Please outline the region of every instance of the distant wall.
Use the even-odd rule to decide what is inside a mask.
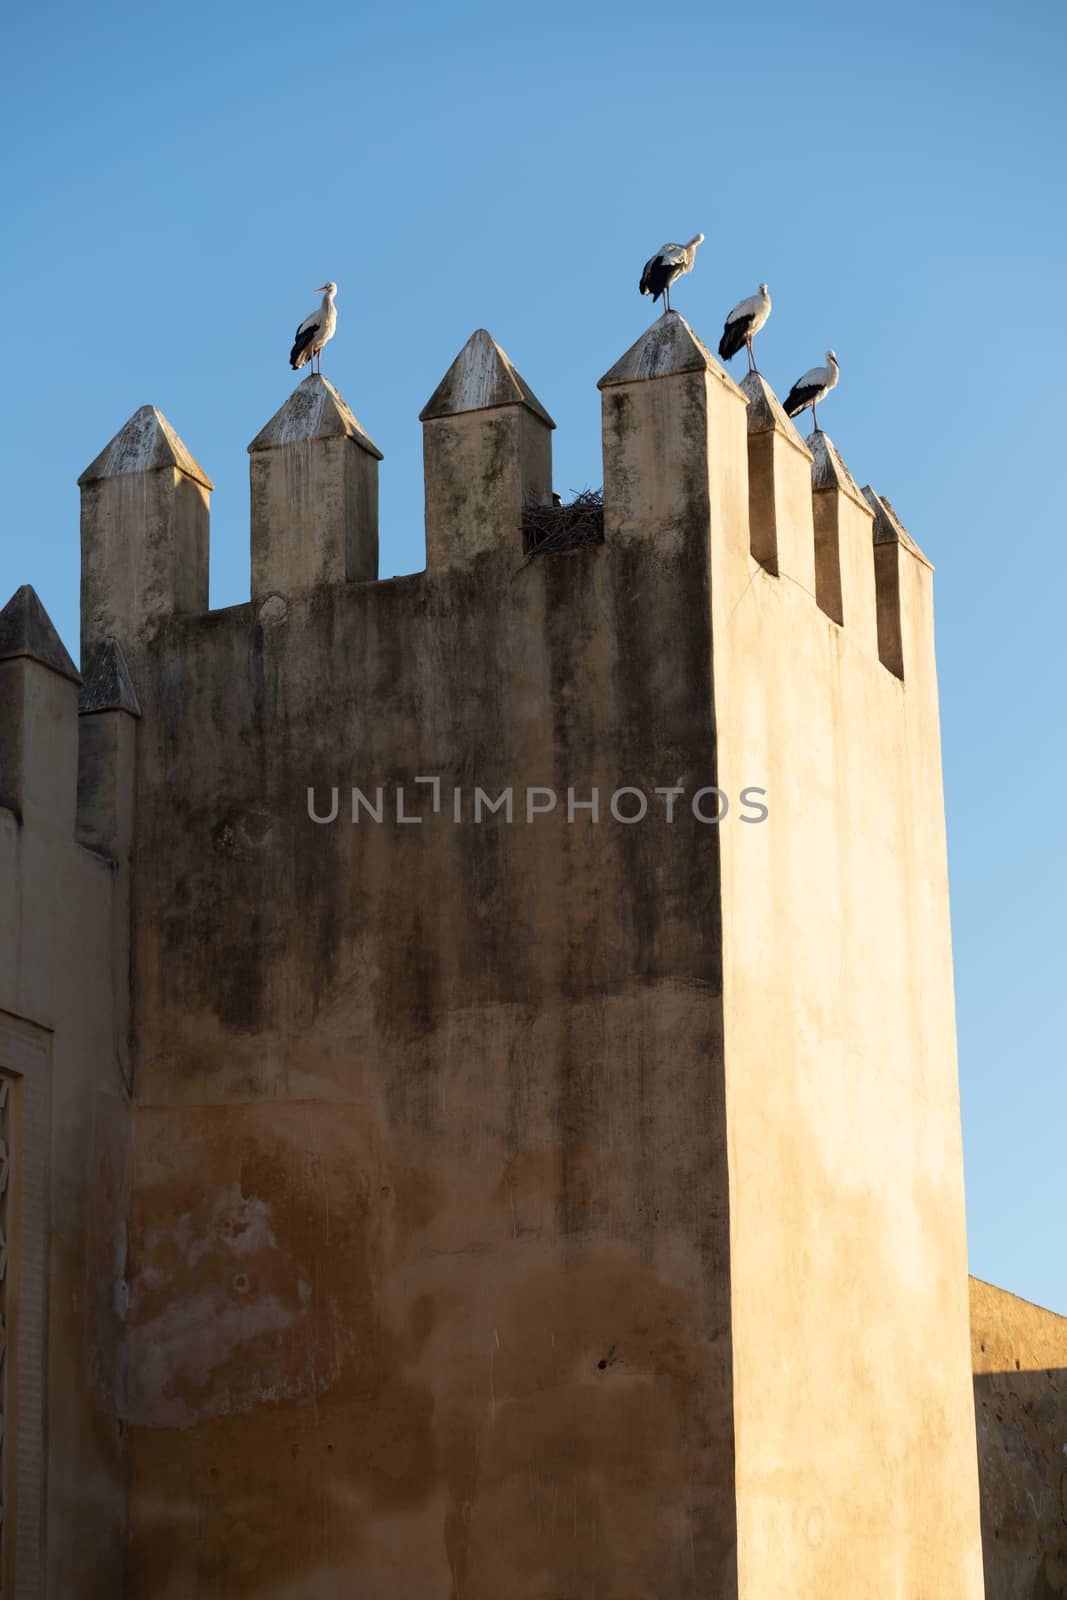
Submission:
[[[1059,1316],[973,1277],[970,1281],[972,1348],[980,1482],[983,1549],[987,1600],[1059,1600],[1067,1594],[1067,1317]]]
[[[83,822],[100,818],[91,804],[79,809],[79,748],[101,743],[115,712],[79,720],[79,677],[31,589],[22,589],[0,614],[0,1325],[5,1347],[0,1374],[0,1484],[2,1488],[3,1592],[25,1600],[115,1600],[124,1590],[126,1474],[122,1384],[125,1361],[122,1294],[127,1200],[128,866],[79,841]],[[101,785],[87,783],[84,799],[97,801]]]

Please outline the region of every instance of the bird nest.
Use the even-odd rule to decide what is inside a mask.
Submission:
[[[604,542],[604,507],[602,490],[585,489],[577,494],[569,504],[555,503],[529,503],[523,508],[522,519],[523,550],[528,559],[545,554],[598,545]]]

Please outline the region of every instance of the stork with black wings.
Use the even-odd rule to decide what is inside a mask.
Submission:
[[[316,354],[319,359],[319,372],[321,376],[321,351],[325,344],[335,334],[337,317],[334,302],[338,286],[331,280],[315,291],[323,295],[321,305],[298,326],[290,356],[290,365],[296,371],[310,360],[314,374]]]
[[[772,307],[767,283],[761,283],[757,293],[739,302],[728,315],[719,346],[719,355],[722,360],[730,360],[743,346],[747,349],[750,372],[757,370],[752,352],[752,339],[768,320]]]
[[[833,349],[826,351],[827,365],[814,367],[801,376],[794,384],[783,404],[786,414],[790,417],[797,416],[805,407],[811,406],[814,431],[818,432],[816,407],[839,382],[840,367]]]
[[[685,244],[667,243],[645,264],[639,285],[641,295],[651,295],[655,301],[662,296],[664,300],[664,314],[671,312],[669,287],[681,276],[691,271],[694,264],[696,248],[705,240],[703,233],[698,233]]]

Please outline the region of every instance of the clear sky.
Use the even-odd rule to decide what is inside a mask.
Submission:
[[[1067,12],[1061,3],[778,3],[449,3],[302,8],[277,4],[10,4],[2,19],[5,240],[0,256],[8,366],[0,422],[4,492],[0,592],[33,582],[71,650],[77,652],[78,475],[138,405],[158,404],[217,485],[212,514],[212,604],[248,598],[246,445],[291,391],[290,338],[327,276],[339,281],[339,328],[323,366],[382,450],[382,576],[422,566],[421,407],[473,328],[489,327],[557,420],[555,484],[563,491],[601,484],[597,380],[654,314],[635,289],[642,262],[662,241],[706,233],[695,273],[676,288],[675,305],[711,345],[731,304],[768,279],[776,308],[760,343],[761,367],[780,394],[833,344],[843,377],[820,417],[858,480],[883,491],[934,562],[972,1271],[1067,1314],[1064,1180],[1067,1135],[1064,760],[1065,184]]]

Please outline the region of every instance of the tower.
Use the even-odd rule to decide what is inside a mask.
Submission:
[[[251,445],[253,598],[219,613],[206,610],[207,479],[160,413],[137,413],[83,482],[86,641],[114,640],[135,699],[128,1278],[121,1413],[129,1473],[129,1600],[184,1593],[331,1598],[348,1586],[402,1600],[583,1596],[978,1600],[981,1577],[947,885],[929,565],[884,498],[858,487],[825,434],[802,441],[762,378],[735,385],[680,316],[661,317],[603,377],[604,541],[523,556],[523,506],[551,498],[551,417],[487,332],[475,333],[424,410],[427,571],[377,582],[377,449],[331,384],[309,377]]]

